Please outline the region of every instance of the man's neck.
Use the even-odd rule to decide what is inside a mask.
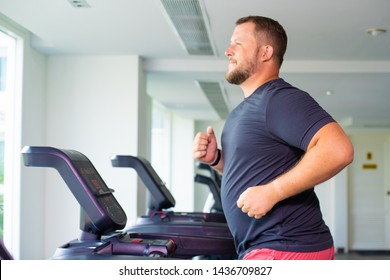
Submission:
[[[279,77],[278,73],[276,73],[272,75],[262,76],[263,75],[259,76],[254,75],[249,78],[243,83],[240,86],[244,94],[245,99],[246,98],[253,94],[254,91],[262,85],[272,80],[278,79]]]

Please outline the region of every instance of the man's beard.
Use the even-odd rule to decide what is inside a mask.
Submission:
[[[238,67],[229,72],[229,71],[225,74],[225,78],[229,83],[239,85],[246,81],[255,71],[256,69],[256,65],[258,54],[258,50],[260,49],[257,49],[254,54],[251,60],[246,64],[241,67]]]
[[[227,72],[225,76],[225,78],[228,82],[232,84],[239,85],[241,84],[249,78],[251,74],[252,73],[251,68],[248,67],[244,69],[235,69],[230,72]]]

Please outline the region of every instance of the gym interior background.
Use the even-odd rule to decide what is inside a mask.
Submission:
[[[214,54],[191,54],[184,48],[164,10],[163,1],[132,1],[131,5],[119,0],[112,0],[110,6],[93,0],[78,1],[88,7],[74,8],[75,1],[56,1],[42,0],[28,3],[18,0],[6,0],[0,2],[0,184],[1,198],[2,238],[16,259],[46,259],[51,257],[56,248],[79,235],[79,206],[56,171],[42,168],[24,168],[19,152],[24,145],[50,146],[81,151],[91,160],[109,187],[115,189],[115,196],[127,213],[129,225],[145,211],[146,190],[134,172],[111,168],[110,157],[114,154],[140,155],[148,158],[175,196],[178,211],[201,211],[208,193],[206,188],[193,182],[196,166],[190,154],[194,133],[212,124],[219,138],[227,112],[243,97],[239,90],[222,82],[227,63],[223,53],[236,19],[255,11],[278,19],[285,25],[291,41],[281,75],[308,90],[332,113],[350,135],[355,147],[355,159],[351,166],[317,188],[324,216],[333,233],[337,251],[390,251],[390,93],[390,74],[389,31],[379,35],[381,29],[390,27],[389,4],[382,1],[361,1],[358,6],[352,1],[326,1],[314,4],[307,0],[299,0],[299,7],[307,7],[303,15],[280,10],[297,10],[287,1],[276,1],[272,4],[260,1],[180,1],[201,5],[207,34],[211,34]],[[380,27],[374,37],[365,33],[371,27]],[[211,96],[215,89],[219,98],[215,104]],[[227,17],[220,9],[235,11]],[[311,21],[307,13],[317,16],[317,21]],[[311,37],[310,44],[304,44],[306,37]],[[148,19],[137,18],[137,13]],[[102,36],[102,41],[93,41]],[[216,107],[222,103],[224,108]]]

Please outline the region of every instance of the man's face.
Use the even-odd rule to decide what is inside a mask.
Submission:
[[[246,81],[257,69],[257,58],[259,49],[254,34],[254,23],[249,22],[247,23],[241,24],[236,27],[231,38],[231,42],[225,53],[225,55],[229,58],[229,62],[228,70],[225,76],[226,80],[230,83],[239,85]]]

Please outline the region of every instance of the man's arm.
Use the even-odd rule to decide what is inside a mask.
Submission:
[[[264,185],[251,187],[242,193],[237,202],[237,206],[250,217],[261,218],[278,202],[309,189],[331,178],[353,161],[353,147],[351,141],[338,124],[333,122],[324,126],[314,135],[309,144],[306,152],[300,161],[290,170],[269,183]]]

